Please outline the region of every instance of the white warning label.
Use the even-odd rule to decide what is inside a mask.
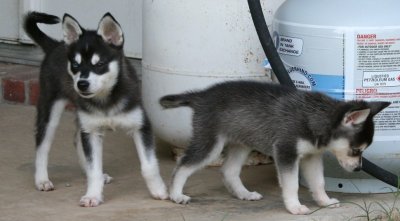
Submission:
[[[348,37],[346,48],[354,49],[346,51],[346,55],[348,64],[352,64],[351,69],[347,69],[347,73],[355,73],[352,77],[345,76],[347,79],[345,85],[347,98],[351,99],[371,101],[390,101],[392,104],[377,115],[374,119],[377,138],[381,139],[400,140],[400,43],[400,29],[381,29],[379,30],[368,29],[352,32]]]
[[[363,79],[363,87],[395,87],[400,86],[400,71],[391,71],[389,72],[364,72]]]
[[[381,33],[361,33],[356,35],[356,47],[357,53],[356,66],[357,70],[368,71],[366,70],[377,71],[392,70],[400,65],[400,35],[388,35]]]
[[[278,52],[282,54],[296,56],[300,56],[302,52],[303,45],[303,41],[302,39],[284,36],[278,36],[277,41],[277,48]]]

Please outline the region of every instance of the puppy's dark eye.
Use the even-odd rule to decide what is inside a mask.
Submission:
[[[352,149],[352,154],[353,156],[357,156],[361,155],[362,151],[359,149]]]
[[[78,63],[75,61],[74,60],[71,64],[71,67],[75,69],[79,68],[79,63]]]
[[[98,67],[101,67],[105,65],[105,62],[104,61],[100,61],[96,63],[97,68]]]

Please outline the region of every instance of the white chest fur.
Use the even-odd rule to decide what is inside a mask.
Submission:
[[[143,112],[142,108],[138,107],[128,112],[122,112],[111,110],[106,113],[98,111],[90,113],[79,111],[78,114],[80,121],[82,129],[87,132],[93,132],[103,128],[109,128],[114,130],[118,127],[128,130],[141,127],[143,123]]]
[[[297,142],[296,146],[297,152],[300,157],[301,158],[305,156],[305,155],[321,153],[321,152],[325,150],[322,148],[318,148],[318,145],[316,144],[314,144],[309,141],[303,139],[299,139]]]

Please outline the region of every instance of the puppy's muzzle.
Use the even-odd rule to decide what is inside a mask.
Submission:
[[[358,167],[357,165],[356,169],[355,167],[353,171],[356,172],[361,171],[362,167],[360,164]]]

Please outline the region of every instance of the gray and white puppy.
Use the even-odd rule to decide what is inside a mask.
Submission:
[[[274,157],[285,206],[291,214],[306,214],[311,211],[299,202],[298,195],[299,184],[298,179],[300,166],[314,199],[321,206],[339,206],[338,200],[328,197],[324,188],[324,184],[322,155],[324,151],[331,151],[336,157],[342,167],[348,171],[359,171],[361,167],[361,153],[372,143],[374,132],[373,117],[384,108],[390,105],[390,102],[341,101],[333,99],[321,93],[300,91],[274,84],[248,81],[232,81],[218,84],[202,91],[191,92],[175,95],[168,95],[160,99],[160,104],[165,108],[174,108],[182,106],[187,106],[193,109],[193,135],[190,143],[184,155],[179,161],[174,173],[170,194],[170,199],[176,203],[187,204],[191,198],[182,193],[183,187],[188,177],[193,173],[217,158],[225,146],[229,146],[228,154],[222,169],[225,185],[231,193],[240,199],[247,200],[259,200],[263,197],[259,193],[247,191],[239,177],[242,165],[251,150],[253,149]]]
[[[45,57],[41,65],[40,80],[40,91],[37,109],[36,132],[36,140],[35,183],[38,190],[49,191],[54,189],[53,183],[49,180],[47,168],[48,156],[59,120],[68,101],[76,105],[78,131],[76,138],[76,144],[81,164],[87,175],[88,181],[87,191],[80,201],[80,206],[91,207],[99,205],[103,200],[103,185],[111,180],[107,174],[103,174],[102,157],[102,142],[105,128],[115,128],[119,127],[127,131],[135,142],[142,169],[142,174],[153,198],[164,199],[168,198],[167,189],[159,173],[159,169],[154,146],[154,139],[150,123],[142,105],[138,80],[134,69],[129,63],[124,55],[123,48],[124,39],[123,32],[119,24],[110,13],[106,13],[100,20],[97,30],[85,30],[72,16],[65,14],[62,21],[64,38],[61,42],[48,36],[38,28],[38,23],[55,24],[60,21],[59,17],[37,12],[30,12],[25,17],[24,26],[26,33],[45,51]]]

